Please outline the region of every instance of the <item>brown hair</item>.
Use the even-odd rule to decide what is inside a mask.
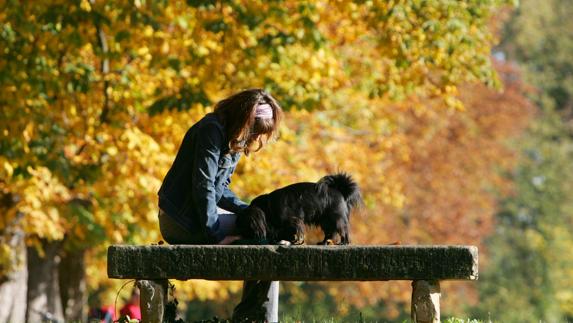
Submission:
[[[234,152],[243,152],[246,156],[251,152],[260,150],[268,140],[276,137],[283,112],[280,106],[274,98],[262,89],[248,89],[235,94],[218,102],[215,107],[214,111],[222,122],[226,132],[230,150]],[[273,115],[272,119],[264,119],[255,117],[255,111],[257,106],[263,104],[268,104],[272,107]],[[258,143],[258,147],[252,149],[255,143]]]

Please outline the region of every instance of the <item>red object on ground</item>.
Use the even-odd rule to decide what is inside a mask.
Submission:
[[[128,303],[120,310],[120,316],[128,315],[131,319],[136,319],[141,320],[141,310],[139,305],[138,304]]]

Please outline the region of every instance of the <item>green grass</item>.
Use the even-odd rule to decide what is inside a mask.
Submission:
[[[282,323],[346,323],[351,321],[346,320],[342,321],[338,319],[334,318],[319,318],[305,319],[297,318],[290,316],[283,316],[280,321]],[[473,319],[467,319],[455,318],[453,317],[442,320],[443,323],[489,323],[489,322]],[[392,321],[378,320],[366,320],[359,317],[353,322],[360,323],[392,323]],[[411,320],[404,320],[399,323],[411,323]]]
[[[449,318],[445,320],[442,322],[447,323],[487,323],[487,322],[479,320],[473,319],[467,319],[453,318]]]
[[[395,321],[380,320],[364,319],[360,316],[355,319],[349,318],[342,319],[334,318],[304,318],[288,315],[283,315],[280,319],[280,323],[392,323],[396,322],[403,323],[411,323],[411,320]],[[442,320],[443,323],[491,323],[491,321],[483,321],[475,319],[464,319],[452,317]],[[232,321],[224,319],[220,319],[216,317],[208,320],[194,321],[194,323],[229,323]]]

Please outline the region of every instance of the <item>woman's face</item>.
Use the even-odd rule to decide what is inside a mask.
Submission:
[[[261,134],[255,133],[256,132],[251,132],[247,140],[248,143],[253,143],[259,141]]]

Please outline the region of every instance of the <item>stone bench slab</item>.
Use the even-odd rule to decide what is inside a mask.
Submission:
[[[370,281],[395,280],[476,280],[478,276],[478,250],[476,246],[439,245],[359,246],[315,246],[311,245],[295,246],[253,245],[228,246],[206,245],[161,245],[143,246],[113,245],[108,248],[108,274],[109,278],[159,280],[163,279],[254,280],[307,281]]]

